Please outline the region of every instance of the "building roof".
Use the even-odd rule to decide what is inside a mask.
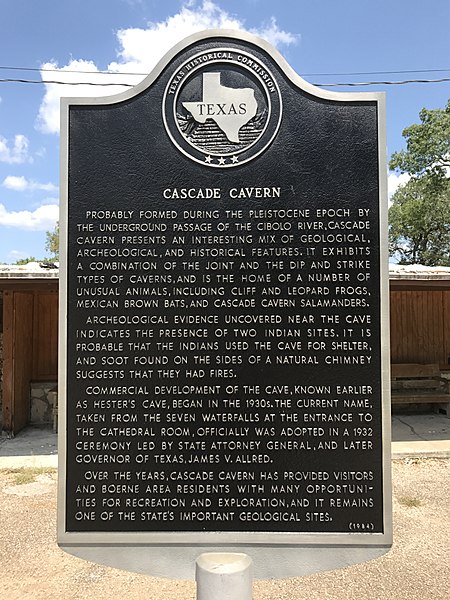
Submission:
[[[389,264],[389,280],[450,280],[450,267],[445,267],[437,266],[433,267],[420,265],[407,265]]]
[[[59,263],[54,263],[49,261],[47,262],[32,262],[22,265],[18,265],[0,264],[0,279],[58,279],[59,275]]]
[[[16,265],[0,264],[0,279],[59,279],[59,262],[31,262],[24,265]],[[450,267],[432,267],[420,265],[407,265],[389,264],[389,280],[408,280],[423,281],[450,280]]]

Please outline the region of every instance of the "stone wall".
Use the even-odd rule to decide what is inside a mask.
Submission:
[[[55,382],[32,382],[30,385],[30,425],[46,425],[53,426],[54,418],[54,414],[53,412],[56,394],[53,391],[58,383]]]

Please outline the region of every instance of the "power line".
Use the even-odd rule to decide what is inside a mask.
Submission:
[[[352,87],[378,85],[395,85],[418,84],[432,84],[450,82],[450,78],[442,78],[438,79],[414,79],[398,81],[381,81],[359,82],[318,83],[311,83],[318,87],[328,87],[347,86]],[[78,86],[82,85],[87,86],[93,86],[106,87],[111,86],[132,87],[136,84],[124,83],[126,82],[114,83],[90,82],[86,81],[69,82],[53,80],[35,80],[11,78],[0,78],[0,83],[13,83],[36,84],[50,84],[59,85]]]
[[[3,79],[0,79],[0,83],[15,83],[38,84],[44,84],[67,85],[74,86],[78,85],[101,86],[122,86],[133,87],[135,84],[123,83],[111,83],[89,82],[67,82],[51,80],[32,80],[24,79],[7,78]]]
[[[395,74],[405,74],[433,72],[448,72],[450,71],[449,67],[445,69],[427,69],[405,70],[379,71],[365,72],[353,72],[331,73],[317,73],[303,74],[306,76],[342,76],[365,75],[372,75]]]
[[[450,82],[450,78],[445,77],[437,79],[409,79],[398,81],[392,81],[388,80],[380,81],[356,82],[314,83],[317,87],[358,87],[376,85],[396,85],[419,84],[433,84]],[[7,77],[9,78],[0,78],[0,83],[48,84],[77,86],[80,85],[106,87],[111,86],[132,87],[136,84],[125,83],[125,82],[114,83],[86,81],[73,81],[73,82],[53,80],[36,80],[28,79]],[[0,70],[26,71],[79,74],[120,76],[124,75],[145,77],[149,73],[129,73],[123,72],[72,70],[60,69],[46,69],[27,67],[20,67],[0,65]],[[424,69],[389,71],[355,72],[331,73],[314,73],[304,74],[303,77],[336,76],[355,76],[368,75],[391,74],[430,73],[449,72],[450,68],[445,69]]]
[[[88,74],[117,75],[125,75],[140,76],[144,76],[148,75],[148,72],[144,73],[128,72],[97,71],[78,70],[62,69],[48,69],[42,68],[20,67],[0,66],[0,70],[11,70],[22,71],[43,72],[66,73],[84,74]]]
[[[401,74],[445,72],[450,72],[450,68],[430,69],[399,70],[395,70],[348,72],[322,73],[304,73],[303,77],[318,76],[343,76],[397,74]],[[144,73],[138,72],[123,72],[119,71],[115,72],[107,71],[96,71],[57,69],[59,68],[50,69],[26,67],[20,67],[0,65],[0,70],[32,71],[39,72],[73,73],[84,74],[126,75],[135,76],[144,76],[148,75],[148,72]]]
[[[382,81],[343,83],[314,83],[313,85],[320,87],[325,87],[348,86],[355,87],[359,86],[382,85],[395,85],[418,84],[441,83],[450,82],[450,78],[442,78],[440,79],[417,79],[398,81]]]

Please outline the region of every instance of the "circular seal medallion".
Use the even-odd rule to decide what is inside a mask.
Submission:
[[[187,60],[172,75],[165,89],[163,100],[163,119],[167,133],[177,148],[194,161],[210,167],[227,168],[241,165],[260,155],[271,143],[278,132],[282,115],[282,99],[277,82],[264,63],[251,54],[231,48],[219,48],[210,51],[199,53]]]

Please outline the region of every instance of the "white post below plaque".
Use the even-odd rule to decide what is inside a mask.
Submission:
[[[197,558],[196,565],[197,600],[252,600],[252,585],[253,577],[252,560],[248,555],[241,553],[204,553]]]

